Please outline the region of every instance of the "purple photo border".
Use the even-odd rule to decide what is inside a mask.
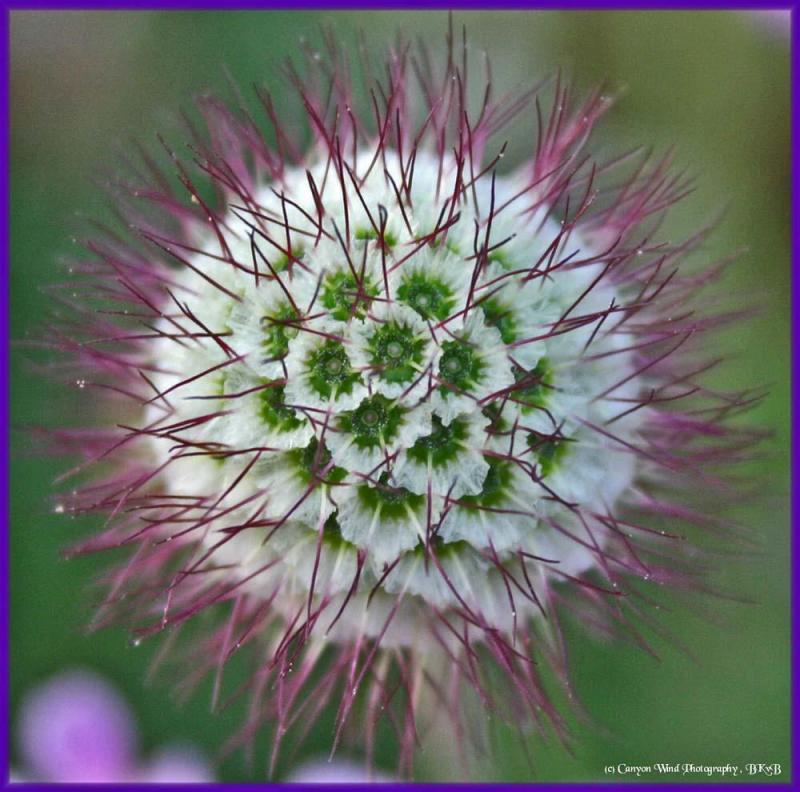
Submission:
[[[792,148],[791,247],[791,398],[792,414],[797,400],[800,336],[800,322],[796,322],[795,309],[800,293],[800,130],[797,117],[800,100],[800,63],[797,47],[800,25],[799,2],[767,3],[704,0],[696,3],[686,0],[674,2],[627,2],[623,0],[580,0],[576,2],[505,0],[491,4],[486,0],[461,0],[448,4],[415,2],[411,0],[345,0],[339,3],[239,0],[223,5],[212,0],[163,0],[155,2],[84,0],[80,2],[35,2],[21,0],[17,2],[2,2],[2,29],[3,99],[0,126],[2,157],[2,193],[0,200],[3,248],[0,260],[0,319],[2,323],[0,408],[0,445],[2,449],[0,496],[2,511],[3,544],[0,548],[0,570],[4,599],[0,606],[0,688],[5,714],[0,725],[0,784],[2,788],[86,790],[87,784],[66,784],[9,783],[9,726],[10,718],[8,668],[9,646],[9,436],[10,432],[9,377],[9,332],[10,328],[9,267],[10,152],[9,147],[10,13],[19,10],[207,10],[229,11],[253,9],[276,10],[493,10],[595,10],[599,11],[718,10],[791,10],[791,142]],[[532,787],[539,789],[577,790],[599,785],[604,789],[656,790],[665,788],[764,789],[797,788],[793,780],[787,783],[722,783],[698,784],[634,782],[598,782],[509,784],[425,784],[389,783],[380,785],[380,789],[419,788],[454,789],[462,786],[477,790]],[[791,668],[799,656],[795,646],[800,618],[800,595],[795,530],[800,512],[800,491],[791,487]],[[100,787],[113,789],[214,788],[249,790],[258,787],[283,786],[278,784],[218,784],[209,785],[113,784]],[[799,757],[795,715],[800,691],[798,676],[792,673],[792,692],[792,768],[796,767]],[[800,425],[791,419],[791,466],[792,482],[798,459],[796,450],[800,445]],[[294,784],[290,788],[345,788],[362,785]]]
[[[154,10],[217,11],[256,10],[297,11],[398,10],[452,10],[456,11],[479,10],[495,11],[514,10],[577,10],[611,11],[617,10],[648,11],[704,10],[735,11],[793,10],[798,4],[793,2],[760,3],[749,0],[733,0],[729,2],[710,0],[695,2],[688,0],[641,2],[618,0],[578,0],[572,3],[556,0],[502,0],[494,4],[486,0],[460,0],[450,3],[432,2],[428,3],[411,0],[344,0],[340,2],[321,2],[317,0],[294,2],[290,0],[237,0],[224,4],[214,0],[169,0],[136,2],[136,0],[121,0],[117,2],[105,2],[98,0],[36,2],[36,0],[19,0],[18,2],[2,3],[6,14],[18,10]]]

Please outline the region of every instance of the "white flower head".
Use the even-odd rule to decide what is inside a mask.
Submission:
[[[183,169],[186,206],[171,195],[159,201],[176,215],[134,224],[159,244],[122,255],[115,239],[88,271],[100,279],[96,327],[85,343],[69,342],[82,366],[88,362],[117,407],[111,430],[88,436],[86,456],[112,471],[59,508],[110,514],[108,532],[96,546],[139,544],[141,550],[114,580],[114,598],[141,601],[154,633],[180,624],[206,608],[226,606],[226,622],[203,643],[197,670],[217,672],[243,644],[258,647],[252,718],[273,721],[280,736],[293,724],[293,703],[318,711],[329,700],[337,701],[337,735],[362,703],[370,731],[394,690],[401,687],[410,704],[400,717],[402,751],[410,751],[418,733],[411,719],[420,700],[462,719],[461,692],[471,688],[485,702],[493,667],[505,678],[513,712],[552,713],[534,668],[540,650],[562,662],[557,617],[562,600],[588,611],[587,623],[606,624],[625,578],[651,579],[667,553],[651,545],[669,532],[645,527],[649,521],[700,523],[691,507],[668,501],[672,482],[716,477],[712,469],[734,444],[724,423],[740,404],[696,384],[700,358],[681,354],[704,324],[687,307],[699,279],[676,277],[678,259],[695,243],[648,246],[654,218],[681,192],[660,163],[602,188],[607,173],[578,152],[609,101],[597,92],[573,110],[559,82],[550,118],[541,118],[529,160],[506,168],[496,134],[530,99],[495,99],[488,89],[475,113],[459,59],[452,54],[434,78],[403,46],[390,56],[384,81],[363,86],[373,101],[368,113],[359,112],[344,58],[309,58],[315,79],[299,91],[312,142],[304,154],[265,98],[276,145],[268,144],[253,120],[204,99],[209,141],[198,155],[199,175],[212,175],[220,200],[211,207]],[[114,340],[105,315],[124,316],[114,351],[97,350],[93,339]]]

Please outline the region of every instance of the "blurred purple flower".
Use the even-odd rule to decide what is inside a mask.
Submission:
[[[75,670],[62,673],[39,686],[30,693],[23,703],[18,723],[18,739],[21,756],[25,763],[24,772],[16,774],[27,780],[58,782],[212,782],[213,778],[209,768],[200,755],[190,749],[172,746],[160,752],[148,762],[141,763],[137,757],[137,738],[134,720],[127,704],[117,691],[99,675],[84,670]]]

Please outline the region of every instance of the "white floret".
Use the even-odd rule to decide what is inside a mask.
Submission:
[[[472,309],[465,320],[439,334],[440,342],[457,341],[468,345],[481,362],[482,369],[478,382],[466,389],[460,389],[444,386],[435,389],[431,396],[434,412],[441,417],[443,423],[447,425],[460,414],[478,411],[483,408],[486,398],[494,394],[499,394],[515,382],[505,346],[497,329],[486,325],[482,311]],[[434,365],[440,378],[438,367],[443,353],[441,346]]]

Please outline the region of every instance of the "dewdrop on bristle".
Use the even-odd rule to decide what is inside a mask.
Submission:
[[[98,512],[111,520],[82,550],[131,545],[129,561],[108,573],[109,594],[97,623],[124,617],[135,633],[132,643],[214,612],[192,645],[185,685],[214,675],[216,703],[228,658],[249,647],[255,661],[244,742],[263,726],[273,733],[272,767],[285,734],[304,733],[326,705],[336,708],[334,748],[347,736],[371,754],[375,731],[384,720],[396,731],[399,770],[411,774],[415,748],[444,723],[463,741],[476,711],[565,736],[565,723],[550,698],[559,683],[570,700],[560,616],[569,611],[601,633],[629,629],[648,602],[637,595],[644,582],[694,586],[696,555],[678,535],[703,525],[698,495],[724,485],[724,468],[744,454],[751,436],[729,423],[750,398],[703,388],[703,345],[720,321],[697,296],[721,271],[717,263],[684,275],[680,264],[704,236],[665,246],[657,239],[658,218],[688,189],[685,179],[669,174],[670,159],[622,158],[610,167],[588,155],[588,133],[611,104],[599,89],[578,101],[560,78],[511,98],[480,88],[481,103],[469,104],[467,78],[450,32],[440,68],[419,48],[400,44],[357,90],[344,52],[329,37],[326,55],[306,50],[305,70],[287,70],[313,144],[298,152],[294,110],[258,90],[264,120],[204,96],[189,158],[148,156],[143,168],[119,180],[119,203],[131,231],[89,242],[93,266],[81,266],[82,298],[69,304],[76,317],[65,340],[84,399],[104,400],[97,427],[58,435],[96,465],[97,477],[69,499],[70,514]],[[532,140],[527,161],[506,168],[505,140]],[[353,95],[372,96],[366,108]]]

